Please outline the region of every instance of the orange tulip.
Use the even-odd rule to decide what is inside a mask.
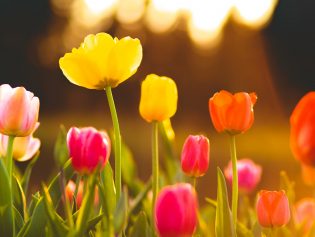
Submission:
[[[231,134],[236,134],[244,132],[248,130],[252,126],[254,119],[254,114],[253,107],[256,102],[257,98],[256,93],[249,93],[243,92],[235,93],[234,95],[224,90],[220,90],[222,91],[215,93],[213,97],[209,99],[209,110],[212,121],[215,128],[219,133],[225,131]]]
[[[315,91],[313,91],[308,93],[299,101],[291,115],[290,120],[291,127],[290,140],[291,149],[296,159],[300,161],[305,165],[311,166],[315,167]]]

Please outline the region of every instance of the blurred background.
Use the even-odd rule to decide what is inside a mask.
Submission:
[[[132,151],[136,160],[140,177],[144,180],[148,180],[151,170],[150,125],[140,118],[138,111],[141,82],[147,74],[154,73],[171,77],[176,81],[179,92],[178,110],[172,121],[176,137],[175,151],[179,160],[182,145],[187,135],[201,133],[207,135],[211,143],[211,158],[209,171],[200,181],[198,189],[203,196],[216,197],[216,166],[225,167],[229,159],[229,150],[228,137],[215,131],[210,120],[208,109],[208,99],[219,90],[258,92],[258,101],[255,107],[255,122],[252,128],[246,133],[237,137],[238,158],[248,157],[263,166],[263,177],[258,189],[279,189],[279,170],[286,170],[290,178],[295,179],[298,196],[311,195],[311,190],[303,184],[300,175],[300,166],[291,153],[289,145],[289,117],[298,100],[307,92],[315,89],[315,13],[315,2],[311,0],[113,0],[1,0],[0,14],[1,84],[8,83],[12,86],[23,86],[37,95],[41,100],[40,119],[41,124],[36,134],[42,141],[41,156],[33,171],[32,182],[35,189],[42,180],[48,181],[56,169],[53,158],[53,147],[60,124],[64,124],[67,129],[71,126],[94,126],[100,129],[111,129],[111,119],[104,91],[88,90],[71,84],[63,75],[58,65],[59,58],[81,43],[86,35],[91,33],[106,32],[119,38],[126,36],[137,37],[142,41],[144,55],[142,63],[137,73],[130,79],[113,90],[121,126],[122,136]]]

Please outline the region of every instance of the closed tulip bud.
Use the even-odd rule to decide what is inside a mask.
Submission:
[[[125,37],[121,39],[113,38],[108,34],[104,33],[99,33],[95,35],[89,35],[85,37],[84,41],[78,49],[74,48],[71,53],[66,53],[59,61],[60,67],[64,74],[70,82],[76,85],[90,89],[95,89],[102,90],[108,86],[115,87],[132,76],[137,70],[140,65],[142,58],[142,47],[140,41],[137,39],[133,39],[129,37]]]
[[[280,227],[287,224],[290,219],[290,213],[289,202],[287,197],[284,191],[269,191],[263,190],[259,192],[258,199],[256,207],[257,215],[259,224],[263,227]]]
[[[159,194],[156,202],[155,209],[155,223],[158,233],[160,237],[185,237],[192,236],[196,228],[197,220],[197,210],[198,204],[196,194],[194,188],[189,184],[182,183],[169,186],[167,186],[162,189]]]
[[[158,121],[162,121],[171,117],[175,114],[177,107],[177,101],[178,97],[177,92],[177,88],[175,82],[170,78],[162,76],[162,77],[158,76],[154,74],[149,74],[146,78],[142,83],[141,88],[141,96],[139,108],[140,114],[147,122]]]
[[[33,137],[33,133],[28,136],[24,137],[16,137],[14,141],[13,152],[13,158],[18,161],[22,162],[23,161],[27,161],[34,157],[34,156],[38,151],[40,147],[41,143],[39,139]],[[7,149],[9,137],[5,135],[1,134],[0,135],[0,154],[4,157],[7,153]],[[33,132],[38,128],[39,124],[38,122],[37,124],[34,131]]]
[[[29,136],[34,130],[38,120],[39,106],[39,99],[32,93],[26,90],[22,87],[11,88],[11,85],[5,84],[0,86],[0,133],[10,136],[21,137]]]
[[[295,204],[293,215],[294,213],[294,219],[296,224],[301,225],[299,226],[303,225],[304,232],[306,233],[311,230],[315,220],[315,200],[312,198],[304,198]]]
[[[238,184],[238,185],[240,193],[241,192],[246,194],[252,192],[256,187],[259,182],[260,182],[262,170],[261,166],[255,164],[252,160],[248,159],[242,159],[237,161]],[[233,180],[232,162],[230,161],[227,167],[225,168],[224,173],[227,180],[231,185]]]
[[[187,175],[195,177],[199,177],[204,175],[208,169],[209,163],[209,158],[210,144],[208,138],[202,135],[195,135],[197,136],[190,135],[186,140],[183,146],[183,148],[181,156],[181,165],[182,169]]]
[[[247,131],[252,125],[254,121],[254,113],[253,108],[256,102],[257,98],[256,93],[249,93],[243,92],[235,93],[234,95],[224,90],[220,90],[222,91],[215,93],[213,97],[209,99],[209,110],[213,125],[218,132],[222,132],[225,131],[231,134],[238,134]]]
[[[73,200],[74,195],[76,188],[76,184],[71,180],[70,179],[65,188],[66,199],[67,198],[71,203]],[[77,189],[76,204],[79,209],[80,208],[82,203],[83,198],[84,184],[81,180],[79,183],[78,191]],[[94,206],[97,206],[99,203],[99,198],[98,189],[96,185],[95,189],[94,204]]]
[[[290,134],[290,141],[291,149],[296,159],[306,165],[315,167],[315,91],[313,91],[308,93],[299,101],[291,115],[290,120],[291,129]]]
[[[95,128],[89,127],[79,129],[74,127],[69,130],[67,137],[67,143],[69,151],[69,154],[71,158],[72,164],[75,170],[82,174],[89,174],[93,172],[98,166],[104,167],[107,162],[109,158],[110,152],[110,141],[108,136],[106,132],[98,132]]]

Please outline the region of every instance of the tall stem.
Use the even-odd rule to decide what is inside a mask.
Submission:
[[[106,87],[106,93],[110,110],[111,114],[114,131],[115,153],[115,178],[116,198],[116,203],[118,203],[120,197],[121,191],[121,138],[119,124],[118,118],[114,101],[111,89],[111,87]]]
[[[159,167],[158,148],[158,123],[157,121],[153,121],[152,124],[152,169],[153,177],[152,188],[153,192],[152,207],[152,217],[153,217],[152,221],[154,221],[154,213],[155,203],[159,187],[158,186],[158,182],[159,182],[158,178],[159,174]]]
[[[237,218],[238,194],[238,180],[237,163],[236,148],[235,139],[235,135],[230,135],[230,152],[232,163],[233,178],[232,189],[232,212],[233,222],[236,227]]]
[[[11,187],[12,179],[12,173],[13,159],[12,161],[13,157],[13,148],[14,138],[16,137],[12,136],[9,136],[8,141],[7,147],[6,162],[7,170],[9,175],[10,181],[10,185]],[[11,188],[12,190],[12,187]]]

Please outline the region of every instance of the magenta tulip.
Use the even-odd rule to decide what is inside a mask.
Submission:
[[[185,237],[192,236],[196,228],[197,220],[197,213],[198,203],[196,194],[194,188],[189,184],[183,183],[173,185],[164,187],[160,192],[157,198],[155,209],[155,222],[156,228],[160,237]]]
[[[184,144],[181,156],[181,165],[182,169],[187,175],[195,177],[199,177],[204,175],[208,169],[209,163],[209,158],[210,144],[208,138],[204,136],[200,135],[192,136],[194,135],[189,135]]]
[[[242,159],[237,161],[238,183],[240,193],[241,192],[246,194],[252,192],[256,187],[259,182],[260,182],[262,170],[261,166],[255,164],[252,160],[248,159]],[[225,167],[224,173],[227,180],[231,185],[232,183],[233,177],[232,166],[231,160],[226,168]]]
[[[35,97],[34,94],[28,91],[24,87],[20,87],[12,88],[9,84],[4,84],[0,86],[0,133],[10,136],[23,137],[28,136],[34,131],[36,124],[38,120],[39,106],[39,101],[38,97]]]
[[[108,136],[106,132],[100,132],[95,129],[91,127],[81,128],[72,127],[69,131],[67,135],[67,143],[69,151],[70,156],[72,159],[72,165],[76,171],[82,174],[89,174],[93,172],[98,166],[104,167],[109,158],[110,152],[110,141]]]

